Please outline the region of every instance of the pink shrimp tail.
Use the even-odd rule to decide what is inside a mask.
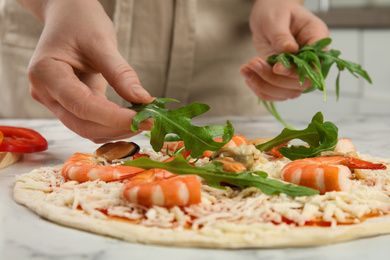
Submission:
[[[123,189],[123,196],[130,202],[146,206],[150,206],[154,205],[167,207],[180,206],[186,206],[199,203],[201,200],[201,185],[196,175],[178,176],[162,169],[151,169],[138,174],[138,175],[128,181],[127,181]]]
[[[99,165],[94,162],[92,154],[82,153],[75,153],[65,162],[62,168],[62,174],[65,178],[76,181],[80,182],[93,181],[98,179],[105,182],[121,180],[132,177],[138,173],[144,171],[143,169],[135,167],[130,166],[116,165]]]
[[[337,156],[333,156],[331,157],[323,157],[307,158],[294,161],[288,164],[282,169],[281,173],[283,180],[292,183],[315,189],[323,193],[330,191],[346,191],[350,189],[352,185],[350,169],[359,169],[382,170],[386,169],[385,164],[374,163],[351,157]]]
[[[351,169],[364,169],[379,170],[383,170],[387,169],[386,165],[379,163],[374,163],[370,162],[355,158],[349,157],[344,157],[340,160],[342,160],[342,164],[346,166]]]

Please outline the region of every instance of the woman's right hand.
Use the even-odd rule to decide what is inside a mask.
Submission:
[[[120,107],[106,98],[105,93],[108,82],[122,98],[130,102],[139,103],[150,103],[153,99],[141,85],[135,72],[120,54],[118,50],[115,30],[112,22],[100,4],[95,0],[69,0],[65,1],[57,0],[38,1],[18,0],[24,5],[45,25],[40,39],[29,65],[28,74],[31,83],[30,90],[33,97],[49,109],[69,128],[81,136],[98,143],[131,137],[137,133],[131,131],[131,122],[135,112],[129,109]],[[150,130],[153,124],[152,120],[146,120],[140,126],[140,130]]]

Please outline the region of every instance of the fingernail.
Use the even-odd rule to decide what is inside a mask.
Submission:
[[[247,80],[251,79],[253,74],[252,75],[252,71],[246,67],[244,67],[240,70],[240,74]]]
[[[279,52],[285,52],[292,53],[297,52],[299,47],[297,43],[290,40],[288,40],[284,42],[281,45],[281,51]]]
[[[255,66],[258,71],[262,71],[263,70],[263,66],[261,62],[260,61],[256,61],[254,65],[255,65]]]
[[[285,41],[280,45],[284,48],[287,48],[288,46],[292,44],[293,43],[289,40]]]
[[[140,130],[146,131],[150,131],[152,129],[154,122],[153,120],[145,120],[141,122],[140,125]]]
[[[149,99],[151,98],[150,94],[142,87],[139,85],[132,85],[131,88],[131,90],[134,96],[139,97],[137,98]]]
[[[280,63],[278,63],[274,65],[273,68],[274,73],[281,75],[287,76],[288,75],[291,73],[291,69],[286,67],[282,64]]]

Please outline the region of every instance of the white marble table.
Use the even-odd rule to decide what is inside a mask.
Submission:
[[[15,203],[13,199],[13,183],[15,175],[28,172],[35,168],[60,164],[75,152],[92,152],[99,146],[76,135],[64,127],[58,120],[10,120],[0,119],[0,125],[24,126],[38,131],[49,141],[49,149],[44,152],[26,155],[16,164],[4,169],[0,170],[0,259],[8,260],[31,259],[38,260],[43,259],[47,260],[56,259],[66,260],[119,259],[156,259],[160,260],[169,259],[221,259],[225,260],[242,259],[248,260],[259,259],[309,259],[313,260],[330,259],[390,259],[390,235],[357,240],[350,242],[311,248],[302,248],[226,250],[180,248],[126,243],[119,240],[61,226],[47,221],[34,214],[28,209]],[[359,151],[363,153],[369,153],[375,156],[390,157],[390,118],[386,117],[370,116],[371,117],[327,119],[335,123],[339,128],[339,136],[351,138],[355,143]],[[229,117],[237,132],[251,138],[273,136],[277,134],[282,130],[282,126],[271,117],[253,118],[245,118]],[[211,118],[196,121],[196,124],[224,124],[226,118]],[[142,134],[132,139],[142,146],[148,145],[148,140]],[[299,122],[291,122],[296,126],[304,129],[312,118],[308,118]]]

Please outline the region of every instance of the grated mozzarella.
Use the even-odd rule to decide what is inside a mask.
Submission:
[[[222,232],[228,230],[234,232],[247,232],[248,239],[257,234],[251,233],[254,226],[260,230],[266,231],[272,228],[284,229],[293,226],[302,226],[311,221],[323,221],[335,226],[339,223],[358,223],[366,214],[390,214],[390,170],[360,170],[359,174],[365,178],[354,180],[350,192],[328,192],[322,195],[292,198],[284,194],[270,196],[253,187],[241,190],[228,187],[224,189],[218,189],[202,184],[202,199],[200,203],[186,207],[177,207],[167,208],[158,206],[146,207],[126,201],[122,196],[123,182],[104,182],[99,180],[81,183],[74,181],[66,181],[61,174],[61,166],[41,168],[17,177],[16,182],[22,183],[24,188],[42,191],[46,194],[45,201],[60,207],[67,207],[74,210],[83,211],[92,217],[102,219],[110,217],[118,217],[139,223],[146,226],[153,226],[163,228],[190,228],[194,230],[213,232]],[[274,161],[268,160],[265,155],[257,153],[255,157],[255,163],[252,170],[261,170],[267,172],[271,178],[280,178],[280,172],[284,165],[288,163],[288,159]],[[150,154],[153,159],[158,160],[166,159],[165,155],[144,149],[141,152]],[[206,164],[209,160],[203,159],[196,163]],[[372,160],[372,158],[365,156],[364,160]],[[188,197],[184,193],[183,198]]]

